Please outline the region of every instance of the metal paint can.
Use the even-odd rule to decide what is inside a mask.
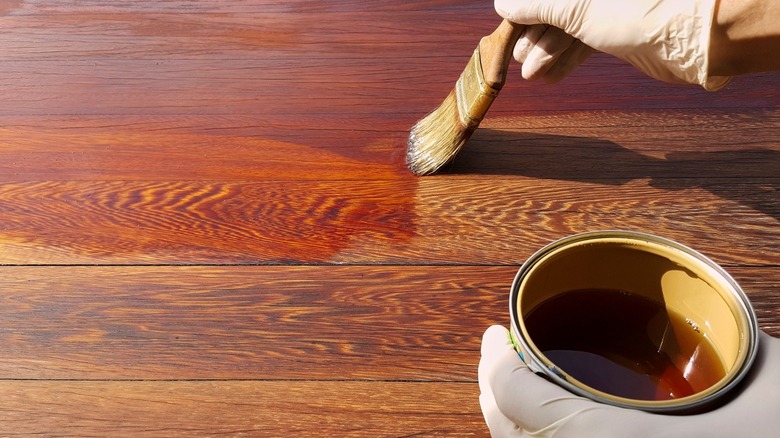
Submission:
[[[510,295],[511,335],[517,351],[529,368],[574,393],[606,404],[661,413],[685,413],[705,409],[732,389],[747,373],[757,353],[759,332],[756,315],[746,295],[734,279],[722,268],[704,255],[674,241],[644,233],[629,231],[597,231],[573,235],[551,243],[532,255],[520,268],[513,282]],[[659,354],[670,345],[678,345],[675,371],[688,380],[702,346],[680,347],[691,343],[688,338],[707,341],[712,352],[713,364],[722,367],[722,374],[717,374],[712,381],[688,394],[681,391],[678,397],[671,393],[663,399],[635,395],[632,388],[610,389],[619,373],[610,374],[615,363],[644,364],[643,360],[613,356],[611,352],[599,352],[593,363],[595,368],[573,373],[574,368],[588,368],[587,361],[562,363],[572,345],[582,346],[597,340],[603,350],[611,337],[630,336],[621,330],[621,324],[633,324],[645,317],[628,314],[633,308],[606,308],[602,299],[581,300],[587,295],[573,295],[578,291],[610,291],[657,304],[659,310],[648,321],[635,340],[617,342],[633,347],[648,344],[658,348]],[[592,321],[587,318],[600,313],[602,318],[613,319],[610,332],[590,332]],[[560,326],[564,346],[543,345]],[[535,318],[547,325],[543,332],[533,328],[530,323]],[[554,308],[574,296],[580,296],[580,301],[565,307]],[[536,317],[544,305],[548,311],[543,318]],[[622,383],[627,386],[634,381],[629,379]],[[689,355],[680,363],[682,353]]]

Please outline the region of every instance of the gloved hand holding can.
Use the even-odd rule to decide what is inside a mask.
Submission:
[[[775,436],[780,428],[780,372],[776,369],[780,362],[780,340],[761,333],[759,354],[742,386],[735,391],[734,398],[716,409],[693,415],[661,415],[599,403],[576,395],[532,372],[519,357],[505,327],[491,326],[483,336],[479,369],[480,402],[486,422],[493,438],[548,437],[654,437],[731,437],[740,436],[763,437]]]

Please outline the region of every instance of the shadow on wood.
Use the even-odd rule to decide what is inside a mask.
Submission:
[[[671,152],[660,158],[643,154],[607,140],[596,138],[486,129],[481,129],[476,132],[467,146],[444,172],[456,174],[509,175],[546,179],[613,185],[621,185],[637,179],[649,179],[652,186],[667,190],[679,190],[691,188],[702,188],[722,198],[737,202],[780,221],[780,151],[757,148],[725,151]]]

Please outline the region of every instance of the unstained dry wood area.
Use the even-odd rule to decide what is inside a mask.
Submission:
[[[0,0],[0,431],[1,435],[106,436],[486,436],[478,401],[477,369],[481,335],[490,324],[508,324],[508,291],[521,262],[546,243],[579,231],[625,229],[654,233],[690,245],[727,268],[753,300],[762,330],[780,336],[780,74],[770,73],[737,78],[717,93],[651,81],[621,61],[599,54],[559,85],[525,82],[513,64],[508,83],[470,143],[441,174],[419,178],[404,169],[408,128],[445,98],[480,39],[499,23],[491,2],[471,0],[377,1],[104,1]]]

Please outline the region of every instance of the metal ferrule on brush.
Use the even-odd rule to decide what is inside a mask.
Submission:
[[[469,62],[456,83],[456,97],[461,124],[468,128],[476,128],[484,117],[499,91],[493,88],[486,83],[483,73],[479,48],[477,48],[474,53]]]

